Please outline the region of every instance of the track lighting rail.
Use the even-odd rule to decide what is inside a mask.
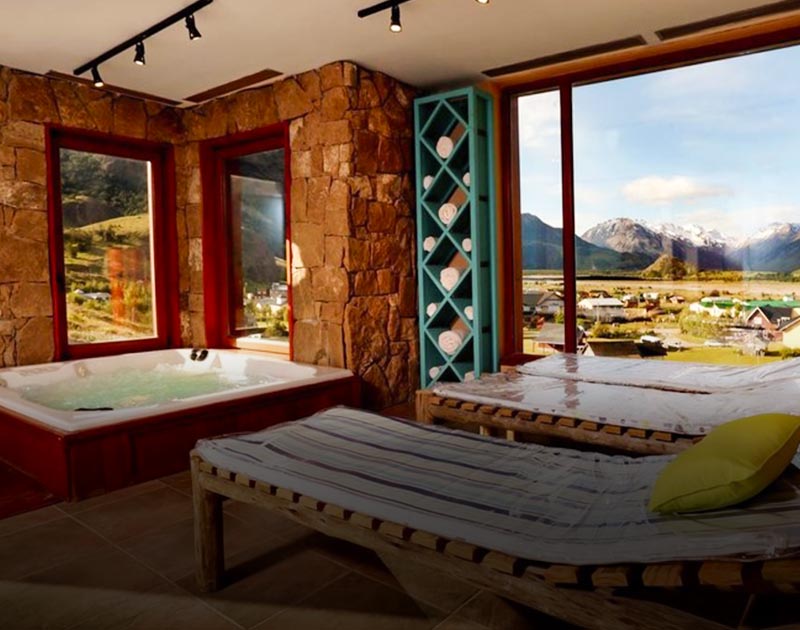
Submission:
[[[359,18],[364,18],[383,11],[391,9],[394,6],[403,4],[412,0],[385,0],[369,7],[359,10],[357,14]]]
[[[78,76],[91,69],[96,68],[101,64],[150,37],[172,25],[187,18],[201,9],[211,4],[215,0],[197,0],[190,5],[155,24],[147,29],[128,39],[91,60],[76,68],[73,72],[74,75]]]

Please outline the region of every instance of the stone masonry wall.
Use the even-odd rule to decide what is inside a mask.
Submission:
[[[292,272],[295,360],[302,362],[350,368],[363,379],[367,405],[378,408],[407,400],[416,388],[418,368],[412,166],[413,129],[412,110],[413,91],[381,73],[366,71],[349,62],[333,64],[260,88],[208,103],[185,113],[186,144],[178,148],[176,160],[186,189],[178,191],[180,238],[181,259],[190,265],[182,274],[182,291],[188,291],[185,326],[196,340],[202,335],[201,208],[197,141],[283,122],[290,124]]]
[[[350,368],[363,378],[367,405],[378,408],[407,400],[416,388],[418,367],[412,169],[412,90],[383,74],[366,71],[349,62],[340,62],[259,88],[215,100],[185,111],[68,82],[0,68],[0,367],[50,361],[53,357],[53,321],[48,263],[46,164],[44,149],[45,123],[49,123],[171,143],[175,146],[181,335],[184,346],[204,344],[202,253],[202,203],[199,162],[199,141],[282,122],[289,122],[292,157],[291,222],[295,360]]]
[[[0,67],[0,366],[23,365],[51,361],[53,357],[53,312],[50,288],[45,141],[45,124],[49,123],[169,143],[182,136],[181,113],[175,109],[90,88],[71,82],[46,78]]]

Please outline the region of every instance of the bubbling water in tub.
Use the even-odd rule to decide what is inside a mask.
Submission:
[[[89,374],[81,378],[62,380],[54,383],[22,386],[17,390],[24,399],[53,409],[69,411],[132,408],[152,405],[248,387],[278,383],[283,380],[265,375],[249,375],[229,373],[217,368],[162,364],[150,370],[131,368],[120,368],[109,373]]]

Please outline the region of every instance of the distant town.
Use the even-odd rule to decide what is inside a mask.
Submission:
[[[664,357],[675,360],[745,363],[757,362],[746,358],[777,359],[800,354],[800,301],[791,293],[776,299],[744,299],[728,296],[710,295],[691,302],[678,293],[651,291],[614,294],[602,289],[579,292],[577,304],[579,349],[586,355]],[[564,350],[563,292],[550,290],[533,290],[529,287],[523,294],[523,318],[525,326],[526,351],[541,355]],[[681,357],[667,356],[679,352]]]

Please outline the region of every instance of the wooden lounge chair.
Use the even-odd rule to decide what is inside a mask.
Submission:
[[[504,367],[501,374],[487,374],[477,381],[461,383],[439,383],[417,393],[416,417],[424,422],[476,427],[483,433],[547,443],[585,445],[591,448],[646,455],[676,453],[692,445],[721,422],[768,411],[795,413],[795,384],[800,378],[800,360],[767,364],[749,368],[559,354],[513,367]]]
[[[225,498],[248,503],[272,510],[324,534],[351,542],[384,554],[398,556],[442,572],[579,626],[600,629],[676,629],[718,630],[728,626],[657,600],[666,593],[689,592],[708,589],[738,592],[745,616],[756,593],[797,593],[800,589],[800,558],[792,557],[759,561],[744,561],[725,556],[692,561],[628,562],[609,564],[579,565],[535,561],[461,539],[428,532],[423,529],[347,508],[283,486],[257,480],[241,471],[220,468],[204,458],[199,450],[194,450],[191,457],[194,498],[195,542],[198,584],[203,591],[213,591],[224,585],[224,562],[222,528],[222,502]]]
[[[482,404],[451,397],[440,396],[429,390],[418,390],[416,394],[416,416],[419,421],[430,424],[447,424],[459,426],[477,428],[482,435],[503,436],[510,440],[527,439],[540,442],[569,443],[631,454],[650,455],[678,453],[701,440],[703,436],[689,436],[672,432],[577,419],[572,417],[538,413],[492,404]]]

